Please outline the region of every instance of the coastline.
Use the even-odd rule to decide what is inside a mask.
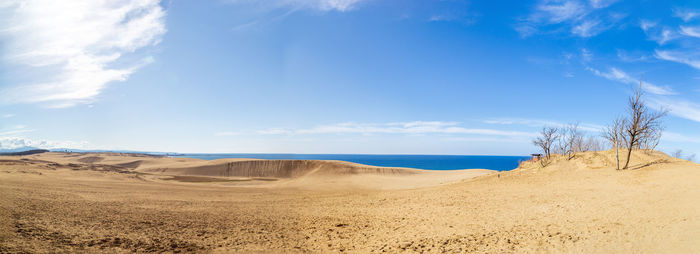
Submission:
[[[182,154],[175,156],[169,156],[175,158],[195,158],[209,160],[232,158],[266,159],[277,160],[311,160],[344,161],[367,165],[383,167],[394,167],[415,168],[427,170],[456,170],[480,168],[501,171],[508,171],[516,168],[521,161],[529,160],[531,157],[523,156],[481,155],[431,155],[409,154],[286,154],[274,153],[270,154],[258,153],[229,153],[227,154]]]

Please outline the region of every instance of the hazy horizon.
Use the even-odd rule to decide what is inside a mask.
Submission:
[[[594,0],[529,1],[515,2],[360,0],[187,1],[118,1],[114,3],[70,1],[8,1],[0,5],[0,150],[21,147],[120,150],[189,153],[524,155],[539,151],[531,142],[541,127],[577,123],[592,136],[617,116],[624,114],[627,97],[641,78],[651,108],[670,108],[659,150],[669,153],[681,148],[688,154],[700,154],[700,3],[643,2]]]

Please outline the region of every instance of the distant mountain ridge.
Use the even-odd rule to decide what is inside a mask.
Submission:
[[[80,149],[60,148],[55,148],[51,149],[48,149],[52,152],[65,152],[88,153],[123,153],[138,154],[161,155],[181,155],[180,153],[166,152],[151,152],[147,151],[125,150],[119,150],[97,149],[92,150],[86,149]]]
[[[42,153],[49,152],[49,150],[43,149],[33,149],[31,150],[22,151],[16,152],[0,152],[0,156],[16,156],[29,155]]]
[[[10,148],[0,148],[0,153],[11,153],[28,151],[33,150],[38,150],[41,148],[26,146],[22,146],[24,147]]]
[[[164,152],[152,152],[129,150],[117,150],[97,149],[93,150],[85,149],[58,148],[47,149],[37,148],[39,147],[23,146],[25,147],[9,148],[0,148],[0,154],[17,153],[39,150],[44,150],[47,152],[65,152],[88,153],[99,153],[103,152],[122,153],[142,154],[157,155],[171,156],[172,155],[181,155],[180,153]]]

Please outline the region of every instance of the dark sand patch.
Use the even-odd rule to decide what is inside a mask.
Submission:
[[[77,161],[85,163],[92,163],[99,162],[105,159],[103,157],[95,156],[89,156],[87,157],[81,158],[77,160]]]
[[[124,167],[125,168],[134,169],[138,167],[142,164],[143,161],[142,160],[138,160],[136,161],[128,162],[126,163],[116,164],[116,166]]]

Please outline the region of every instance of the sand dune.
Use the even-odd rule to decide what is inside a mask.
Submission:
[[[379,167],[340,161],[296,160],[223,159],[209,161],[197,159],[112,153],[46,153],[21,157],[25,159],[37,162],[53,163],[55,167],[64,168],[104,171],[116,171],[137,174],[143,179],[155,181],[164,180],[185,183],[209,183],[224,186],[282,187],[320,190],[359,189],[405,189],[418,188],[456,182],[495,172],[491,170],[479,169],[444,171],[435,171],[405,168]]]
[[[577,154],[571,161],[557,155],[546,168],[539,163],[525,162],[517,170],[496,173],[476,170],[445,172],[382,168],[339,162],[295,161],[269,161],[238,159],[210,161],[117,154],[77,154],[55,153],[0,158],[0,252],[158,252],[167,251],[236,252],[403,252],[549,253],[699,253],[700,246],[700,165],[651,151],[633,153],[631,170],[615,171],[612,151]]]
[[[241,186],[250,185],[272,187],[283,187],[322,190],[357,189],[405,189],[425,187],[455,182],[494,172],[490,170],[478,169],[446,171],[440,172],[406,168],[378,167],[340,161],[288,160],[221,159],[212,161],[204,161],[197,163],[189,163],[184,166],[161,167],[156,165],[136,168],[136,171],[152,174],[174,176],[190,176],[186,178],[166,178],[171,180],[184,179],[188,182],[207,182],[203,179],[211,179],[222,185],[232,185]],[[236,181],[231,182],[221,181],[233,177]],[[246,179],[251,181],[240,181]]]
[[[235,177],[263,177],[286,178],[294,178],[311,175],[343,175],[366,174],[393,175],[402,175],[419,174],[421,170],[402,168],[396,168],[376,167],[338,161],[291,160],[246,160],[239,159],[235,160],[216,160],[207,162],[203,162],[199,166],[191,165],[183,167],[178,167],[162,168],[154,167],[139,169],[142,172],[160,173],[164,174],[181,175]]]

